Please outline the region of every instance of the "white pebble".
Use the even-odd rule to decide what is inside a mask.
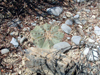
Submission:
[[[93,39],[89,38],[88,41],[92,43],[95,42]]]
[[[84,55],[87,55],[89,51],[89,48],[85,48],[83,52]]]
[[[19,44],[18,41],[14,38],[13,37],[10,43],[11,43],[15,46],[13,47],[18,47]]]
[[[7,48],[1,50],[1,54],[4,54],[9,52],[9,49],[5,49]]]
[[[94,32],[96,35],[100,35],[100,28],[97,26],[94,27]]]

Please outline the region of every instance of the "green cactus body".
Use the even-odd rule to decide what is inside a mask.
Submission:
[[[57,31],[59,30],[59,26],[55,25],[55,26],[45,23],[47,24],[45,24],[41,26],[36,26],[30,33],[31,37],[33,38],[33,42],[38,48],[49,49],[55,44],[60,42],[60,40],[61,42],[64,36],[64,33],[61,31]]]

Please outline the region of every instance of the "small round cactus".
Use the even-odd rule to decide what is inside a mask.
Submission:
[[[41,26],[36,26],[30,33],[31,37],[33,38],[33,42],[38,48],[49,49],[55,44],[61,42],[64,36],[64,32],[63,32],[60,30],[58,25],[53,25],[55,26],[45,23],[47,24],[45,24]]]

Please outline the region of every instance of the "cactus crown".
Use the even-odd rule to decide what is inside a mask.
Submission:
[[[36,26],[30,33],[31,37],[33,38],[33,42],[38,48],[49,49],[55,44],[60,42],[60,40],[61,42],[64,36],[64,33],[63,32],[59,30],[59,26],[57,25],[54,26],[46,23],[47,24],[45,24],[41,26]]]

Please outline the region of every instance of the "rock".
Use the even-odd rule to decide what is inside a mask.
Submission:
[[[89,9],[84,9],[84,12],[85,10],[88,14],[90,11]]]
[[[84,36],[84,32],[83,32],[82,28],[77,28],[77,30],[80,34],[80,35]]]
[[[11,32],[10,35],[12,36],[13,35],[18,36],[19,33],[17,32]]]
[[[25,27],[24,29],[23,27],[23,31],[30,31],[30,28],[29,27]]]
[[[72,38],[68,37],[66,38],[69,40]]]
[[[81,24],[80,20],[78,19],[74,19],[74,22],[77,24]]]
[[[22,37],[20,40],[21,45],[27,38],[26,37]]]
[[[70,34],[70,33],[72,29],[68,26],[66,24],[62,24],[61,28],[65,33]]]
[[[40,16],[40,20],[43,20],[43,18],[44,17]]]
[[[92,15],[92,18],[95,19],[97,17],[94,15]]]
[[[72,38],[72,42],[76,44],[77,45],[79,45],[81,40],[81,37],[79,36],[73,36]]]
[[[53,24],[57,21],[55,20],[50,20],[49,23],[51,24]]]
[[[36,26],[36,23],[31,23],[32,26]]]
[[[88,60],[93,62],[98,60],[99,59],[98,50],[96,49],[92,49],[94,50],[90,50],[89,54],[87,56]]]
[[[21,22],[18,18],[14,19],[13,18],[13,22],[17,23],[18,24],[22,23]]]
[[[81,15],[80,14],[82,13],[78,11],[77,14]]]
[[[18,47],[19,44],[18,41],[14,38],[13,37],[10,43],[11,43],[15,46],[13,47]]]
[[[65,16],[69,18],[73,16],[71,13],[72,12],[66,12],[65,14],[67,15]]]
[[[89,51],[89,48],[85,48],[83,52],[84,55],[87,55]]]
[[[74,16],[74,20],[75,19],[79,18],[79,14],[78,14]]]
[[[14,32],[11,32],[10,35],[14,35]]]
[[[73,21],[71,19],[67,19],[69,20],[66,20],[65,24],[69,25],[73,25]]]
[[[87,40],[91,43],[96,42],[92,39],[90,38]]]
[[[87,0],[77,0],[77,2],[85,2]]]
[[[31,47],[32,48],[27,49],[27,53],[25,53],[25,57],[26,57],[25,61],[26,67],[30,69],[34,72],[40,71],[38,72],[41,74],[46,75],[66,75],[65,72],[66,74],[66,70],[67,71],[71,72],[69,70],[73,68],[71,67],[75,65],[75,64],[72,60],[72,59],[67,56],[65,55],[67,54],[59,53],[58,52],[56,49],[43,49]],[[72,74],[67,74],[67,75],[71,75]],[[44,58],[45,57],[47,58]]]
[[[52,47],[55,49],[60,50],[66,51],[64,50],[69,50],[71,47],[69,43],[65,42],[61,42],[56,44]]]
[[[12,21],[7,23],[9,27],[18,27],[20,30],[21,26],[19,24],[22,22],[17,18],[18,19],[13,19]]]
[[[1,50],[1,54],[5,54],[9,52],[9,49],[5,49],[7,48]]]
[[[53,15],[58,16],[62,13],[63,9],[62,7],[53,7],[51,8],[47,8],[47,10],[46,10],[48,14],[52,14]]]
[[[68,17],[64,16],[63,15],[63,19],[66,19]]]
[[[100,28],[97,26],[94,27],[94,32],[96,35],[100,35]]]
[[[85,20],[81,20],[81,22],[84,26],[85,25],[87,21]]]
[[[17,38],[19,42],[21,40],[21,36],[20,36]]]

